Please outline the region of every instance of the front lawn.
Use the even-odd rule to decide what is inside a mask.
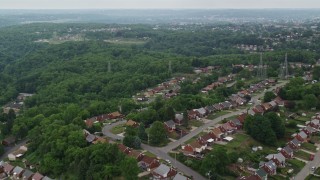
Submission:
[[[204,123],[202,121],[196,120],[191,120],[187,123],[189,123],[189,126],[193,126],[198,127],[202,126]]]
[[[114,134],[119,134],[123,132],[124,132],[125,128],[126,127],[122,124],[120,125],[118,125],[112,128],[110,132]]]
[[[297,157],[308,161],[310,158],[310,154],[300,150],[296,152],[293,154]]]
[[[301,170],[305,165],[305,163],[299,160],[295,159],[290,159],[285,161],[287,162],[289,168],[295,169],[294,170],[294,172],[295,174],[301,171]]]
[[[301,148],[302,148],[308,151],[314,152],[318,151],[315,149],[317,148],[314,144],[308,143],[303,143],[301,144]]]

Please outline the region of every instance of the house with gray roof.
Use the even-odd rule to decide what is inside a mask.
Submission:
[[[296,138],[294,138],[294,139],[288,142],[288,146],[289,145],[291,149],[296,150],[299,148],[300,148],[301,142]]]
[[[181,125],[183,121],[183,113],[177,113],[176,115],[175,113],[175,118],[174,122],[178,125]]]
[[[155,180],[172,179],[177,173],[178,172],[164,164],[161,164],[160,166],[153,170],[152,175],[153,173],[153,179]]]
[[[169,121],[164,122],[165,128],[170,132],[174,131],[176,129],[175,122],[173,120],[169,120]]]
[[[24,171],[24,169],[18,166],[16,166],[12,171],[12,175],[14,179],[18,179],[21,178]]]
[[[281,167],[285,167],[285,157],[280,153],[276,153],[278,154],[271,154],[266,157],[266,159],[271,160],[278,166]]]
[[[301,131],[295,136],[299,141],[304,142],[306,141],[308,136],[307,135],[304,131]]]
[[[266,180],[268,175],[268,173],[262,168],[258,169],[255,173],[256,177],[257,176],[262,180]]]
[[[200,109],[195,109],[193,110],[198,112],[200,117],[203,117],[207,115],[207,112],[205,108],[198,108]]]
[[[96,141],[96,136],[92,134],[88,134],[86,138],[86,141],[90,143],[92,143],[95,139]]]
[[[25,180],[31,180],[34,174],[33,172],[27,169],[25,170],[24,171],[22,175],[22,178]]]
[[[172,179],[175,180],[188,180],[188,178],[180,174],[176,174],[174,178]]]
[[[269,161],[265,163],[264,164],[261,168],[263,168],[265,171],[266,172],[270,175],[275,175],[276,173],[277,165],[274,163],[276,162],[274,162],[270,160],[271,161]]]
[[[285,147],[280,150],[282,151],[280,151],[285,158],[292,158],[293,156],[293,151],[288,144],[286,147],[285,145]]]

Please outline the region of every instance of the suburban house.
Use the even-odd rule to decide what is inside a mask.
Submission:
[[[288,146],[289,145],[291,149],[296,150],[300,148],[301,142],[296,138],[294,138],[294,139],[288,142]]]
[[[5,173],[9,175],[13,173],[12,172],[14,168],[15,167],[7,163],[6,162],[3,166],[3,169]]]
[[[27,169],[25,170],[24,171],[22,175],[23,180],[32,180],[32,178],[34,174],[33,172]]]
[[[213,129],[209,134],[215,141],[219,141],[220,140],[224,137],[224,133],[220,130],[221,129],[217,127]],[[214,139],[215,138],[217,139]]]
[[[265,110],[264,109],[261,105],[256,105],[252,110],[257,114],[263,114]]]
[[[125,125],[127,126],[134,127],[135,128],[139,126],[139,123],[136,122],[130,119],[130,120],[127,121]]]
[[[155,168],[159,166],[160,165],[159,161],[155,158],[147,156],[144,156],[140,162],[138,162],[138,166],[145,170],[150,171]]]
[[[122,144],[118,144],[118,147],[120,151],[126,154],[129,154],[131,150],[132,149]]]
[[[245,113],[240,114],[242,115],[237,116],[237,118],[243,125],[245,121],[245,119],[247,116],[247,114]]]
[[[173,179],[173,178],[177,173],[177,171],[172,168],[171,168],[164,164],[160,164],[160,166],[154,169],[152,173],[153,175],[153,179],[156,180],[169,180]]]
[[[32,180],[42,180],[44,176],[38,172],[37,172],[33,175]]]
[[[172,132],[176,129],[175,122],[173,120],[169,120],[169,121],[164,122],[164,125],[166,129],[170,132]]]
[[[182,146],[182,150],[188,154],[199,154],[203,152],[206,148],[207,146],[206,144],[202,145],[197,141],[195,141],[186,145]]]
[[[285,157],[280,153],[276,154],[271,154],[266,157],[266,159],[273,161],[278,167],[285,167]]]
[[[232,120],[227,122],[231,125],[229,126],[231,126],[237,129],[238,130],[242,129],[243,126],[241,122],[239,121],[241,120],[235,119]]]
[[[188,116],[189,120],[194,119],[196,119],[199,115],[197,111],[191,110],[189,111],[188,112]]]
[[[263,107],[264,111],[268,111],[272,109],[273,108],[271,104],[267,102],[268,103],[263,103],[261,106]]]
[[[220,102],[220,106],[223,108],[221,109],[231,109],[232,108],[232,104],[228,101],[226,101],[221,103]]]
[[[273,161],[269,161],[265,163],[263,163],[262,167],[259,168],[263,168],[265,171],[266,172],[270,175],[276,175],[276,172],[277,166]]]
[[[255,173],[255,175],[259,177],[259,180],[267,180],[268,174],[263,168],[258,169]]]
[[[278,95],[274,100],[278,105],[279,106],[284,106],[284,101],[282,99],[282,97],[281,99]]]
[[[110,113],[107,115],[107,118],[110,119],[116,119],[121,118],[124,116],[122,114],[117,111],[116,112]]]
[[[18,179],[22,178],[22,175],[24,171],[24,169],[18,166],[16,166],[12,171],[13,180],[14,179]]]
[[[303,128],[303,130],[307,135],[309,137],[313,134],[317,132],[315,129],[310,126],[306,126],[308,127]]]
[[[174,180],[188,180],[188,178],[178,173],[178,175],[177,173],[173,179]]]
[[[202,118],[206,116],[207,114],[207,112],[205,108],[198,108],[200,109],[195,109],[192,111],[197,111],[200,118]]]
[[[213,106],[216,112],[217,111],[221,111],[222,110],[222,106],[219,104],[214,104]]]
[[[306,133],[304,131],[300,131],[296,136],[297,139],[301,142],[306,142],[308,137]]]
[[[141,152],[139,151],[133,150],[129,152],[128,156],[129,156],[136,159],[137,161],[138,162],[142,160],[144,156],[145,155]]]
[[[289,159],[293,157],[293,151],[288,145],[286,146],[283,148],[282,148],[280,152],[281,152],[281,153],[284,157]]]
[[[310,126],[316,129],[316,130],[320,130],[320,120],[318,119],[314,119],[305,123],[307,124],[305,125]]]
[[[94,123],[98,123],[97,119],[94,117],[89,119],[84,120],[84,121],[86,125],[86,127],[90,128],[91,127],[92,127]]]
[[[181,114],[175,114],[175,120],[174,120],[177,125],[182,125],[183,121],[183,113],[179,113]]]
[[[235,133],[235,132],[237,128],[236,127],[232,127],[228,122],[226,123],[225,123],[219,126],[219,128],[221,131],[222,132],[226,134],[231,134]]]
[[[208,146],[212,144],[213,141],[214,143],[214,139],[209,135],[211,134],[207,134],[203,135],[199,137],[198,136],[197,142],[198,140],[199,144],[203,145],[207,145]]]
[[[211,113],[215,111],[214,107],[212,106],[206,106],[205,108],[208,113]]]

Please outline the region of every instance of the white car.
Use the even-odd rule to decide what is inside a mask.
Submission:
[[[167,159],[165,161],[170,164],[171,164],[171,161]]]

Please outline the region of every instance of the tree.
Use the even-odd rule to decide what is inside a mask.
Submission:
[[[148,136],[145,130],[145,127],[143,123],[140,123],[139,127],[138,128],[138,137],[142,140],[146,141],[148,138]]]
[[[155,121],[151,126],[149,132],[149,138],[150,144],[155,145],[160,145],[166,142],[167,138],[166,131],[162,122],[158,121]]]
[[[207,175],[207,173],[214,174],[218,174],[223,175],[226,173],[227,167],[227,166],[230,162],[229,158],[226,152],[227,152],[226,149],[219,147],[215,148],[211,151],[211,152],[206,155],[201,164],[201,170],[202,174]]]
[[[273,100],[276,96],[273,92],[269,91],[265,93],[264,96],[264,102],[269,102]]]
[[[283,138],[285,134],[285,127],[283,119],[282,119],[274,112],[269,112],[264,115],[271,123],[271,126],[276,135],[278,139]]]
[[[313,70],[313,78],[319,81],[320,79],[320,66],[315,66]]]
[[[139,169],[137,165],[137,161],[133,158],[129,157],[124,157],[126,158],[122,161],[121,166],[122,175],[123,175],[125,179],[130,180],[137,180],[138,178],[138,174],[140,170]]]
[[[126,126],[125,131],[125,136],[136,136],[137,135],[137,131],[136,128],[135,128],[131,126]]]
[[[257,115],[253,116],[248,116],[245,121],[244,127],[246,131],[250,136],[259,141],[268,145],[273,145],[274,147],[277,143],[277,140],[276,135],[271,126],[271,122],[265,117],[264,117],[261,115]]]
[[[313,94],[308,94],[303,97],[303,101],[304,107],[307,107],[305,108],[309,109],[317,107],[318,103],[318,101],[317,97]]]
[[[188,113],[186,109],[183,113],[183,126],[187,128],[189,126],[189,122]]]

